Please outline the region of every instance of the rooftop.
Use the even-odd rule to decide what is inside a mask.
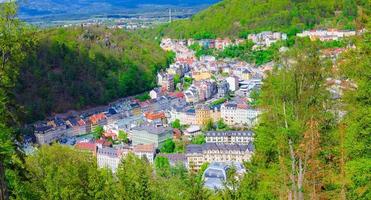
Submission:
[[[150,125],[140,125],[142,126],[138,126],[132,129],[134,130],[141,131],[145,131],[151,134],[155,134],[158,135],[172,130],[172,128],[168,127],[158,127]]]

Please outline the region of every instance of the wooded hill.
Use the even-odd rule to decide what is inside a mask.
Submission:
[[[24,106],[29,120],[40,119],[53,112],[64,112],[69,109],[80,109],[88,106],[101,105],[118,98],[143,92],[155,86],[155,74],[157,70],[166,66],[170,62],[170,58],[156,43],[141,39],[136,35],[119,30],[111,30],[100,27],[91,27],[87,28],[75,27],[73,28],[59,28],[36,32],[36,44],[27,54],[25,61],[20,70],[19,80],[16,89],[17,102]]]
[[[234,37],[246,37],[249,32],[257,32],[270,30],[275,31],[282,31],[288,33],[289,35],[305,29],[320,28],[335,28],[354,29],[359,28],[356,20],[357,12],[357,7],[360,13],[366,9],[370,10],[370,6],[367,0],[329,0],[325,1],[313,0],[225,0],[216,4],[186,20],[179,20],[157,28],[147,33],[150,37],[157,36],[167,36],[175,38],[195,38]]]

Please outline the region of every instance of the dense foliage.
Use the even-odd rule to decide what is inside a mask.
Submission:
[[[88,106],[101,105],[118,98],[143,92],[155,86],[155,74],[157,70],[166,66],[170,62],[170,58],[154,43],[142,39],[135,35],[119,30],[112,30],[99,27],[77,28],[59,28],[37,32],[38,42],[34,51],[27,52],[28,56],[20,71],[19,82],[16,90],[18,103],[25,106],[28,121],[43,118],[52,112],[63,112],[69,109],[80,109]]]
[[[155,162],[155,168],[144,158],[141,159],[132,154],[123,159],[114,177],[108,169],[98,169],[95,158],[88,152],[81,152],[68,147],[64,147],[59,145],[41,147],[36,154],[31,156],[27,157],[25,164],[28,180],[21,183],[12,191],[14,198],[19,199],[107,199],[139,199],[152,199],[157,200],[164,199],[205,199],[211,194],[203,188],[200,176],[187,171],[183,166],[178,165],[173,167],[169,165],[168,160],[161,157],[157,158]]]
[[[356,29],[355,19],[357,16],[357,5],[365,6],[369,10],[369,2],[366,0],[329,0],[325,1],[311,0],[302,1],[290,0],[224,0],[195,15],[188,20],[181,20],[156,28],[152,33],[179,38],[198,38],[233,37],[246,37],[247,33],[270,30],[282,31],[293,34],[304,29],[318,28],[322,27]]]

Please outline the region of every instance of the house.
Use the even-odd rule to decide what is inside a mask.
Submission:
[[[173,107],[170,111],[170,122],[172,122],[178,119],[179,120],[181,125],[189,125],[196,124],[196,116],[195,109],[193,108],[175,108]]]
[[[217,109],[213,110],[211,110],[208,106],[201,104],[200,104],[196,106],[196,124],[202,126],[206,124],[209,120],[216,121],[218,121],[220,118],[220,113]]]
[[[171,139],[172,137],[172,128],[168,127],[158,127],[151,125],[147,124],[143,124],[132,129],[132,141],[133,145],[144,144],[154,144],[156,148],[160,148],[167,139]]]
[[[235,102],[227,102],[221,105],[221,117],[227,125],[234,126],[241,126],[243,125],[251,127],[257,123],[259,113],[261,112],[257,110],[249,108],[247,104],[238,104]]]
[[[162,83],[161,85],[162,91],[167,92],[173,92],[175,90],[174,77],[174,76],[170,74],[166,74],[162,79]]]
[[[122,159],[129,153],[129,149],[118,148],[106,147],[102,147],[97,149],[97,163],[99,168],[106,168],[110,169],[114,173],[116,172],[118,167],[121,162]]]
[[[153,163],[154,161],[154,157],[156,152],[156,148],[154,144],[153,143],[151,144],[142,144],[134,145],[133,148],[133,153],[140,158],[146,157],[145,158],[150,162],[148,163]]]
[[[67,135],[67,129],[66,125],[58,126],[59,127],[54,127],[46,125],[43,126],[35,127],[34,134],[36,138],[36,142],[40,145],[46,144],[50,144],[57,141],[62,138],[62,137]]]
[[[228,77],[225,79],[227,82],[229,86],[229,90],[233,91],[233,92],[237,90],[238,90],[239,86],[239,82],[238,78],[234,76],[229,76],[231,77]]]
[[[159,88],[155,88],[149,92],[149,94],[151,98],[152,99],[156,99],[160,97],[161,95],[161,89]]]
[[[68,131],[67,135],[71,137],[71,136],[75,136],[82,135],[86,134],[88,129],[87,130],[86,123],[83,119],[77,119],[73,117],[69,117],[66,121],[66,124],[68,128],[67,133]]]
[[[95,114],[89,117],[90,127],[91,125],[91,130],[95,130],[93,129],[98,126],[103,126],[107,124],[107,117],[103,112],[101,113]]]
[[[217,97],[220,98],[225,97],[228,93],[229,89],[229,85],[227,81],[225,80],[223,80],[218,84],[217,89],[218,87]]]
[[[144,112],[144,117],[146,118],[148,122],[151,122],[157,120],[162,120],[166,118],[165,113],[163,112],[146,112],[145,114]]]
[[[75,148],[79,150],[84,152],[88,152],[94,155],[95,156],[96,156],[96,152],[97,148],[96,143],[92,141],[83,141],[79,142],[75,144]]]

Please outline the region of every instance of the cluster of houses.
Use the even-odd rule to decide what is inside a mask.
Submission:
[[[355,36],[357,33],[356,31],[348,30],[341,30],[333,29],[329,29],[327,30],[311,30],[302,32],[297,34],[298,37],[309,37],[312,41],[316,40],[325,41],[338,40],[345,37]]]
[[[279,32],[265,31],[260,33],[254,34],[250,34],[248,35],[248,39],[252,41],[255,45],[254,45],[253,49],[263,48],[270,47],[272,44],[282,40],[287,40],[287,34]]]

